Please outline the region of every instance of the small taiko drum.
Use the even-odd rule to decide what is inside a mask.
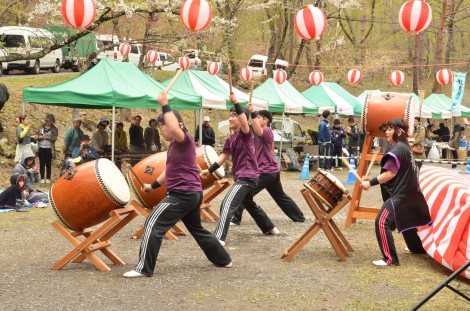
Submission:
[[[135,164],[132,169],[142,182],[150,184],[156,180],[162,173],[165,170],[167,158],[167,152],[161,152],[152,155]],[[166,195],[167,189],[164,185],[154,190],[147,192],[143,192],[137,179],[129,170],[128,175],[129,184],[134,191],[136,196],[136,197],[140,204],[147,208],[152,208],[162,200]],[[207,169],[213,163],[217,160],[218,156],[217,152],[210,146],[205,146],[196,148],[196,163],[201,170]],[[225,171],[223,167],[221,167],[216,171],[205,178],[201,178],[202,187],[204,190],[212,186],[217,179],[222,179],[225,175]]]
[[[115,209],[124,207],[130,200],[130,191],[125,179],[120,170],[109,160],[101,157],[100,159],[82,164],[72,169],[64,175],[52,185],[49,195],[50,202],[54,211],[61,222],[70,229],[77,231],[94,226],[101,223],[110,217],[109,213]]]
[[[402,118],[409,126],[409,136],[413,134],[414,126],[415,102],[412,96],[400,93],[384,92],[380,92],[378,93],[370,93],[367,97],[363,107],[362,118],[362,124],[364,132],[368,132],[373,137],[378,137],[387,138],[384,132],[386,124],[392,119],[397,118]]]
[[[350,196],[348,191],[341,182],[333,175],[321,169],[318,169],[318,173],[307,183],[303,185],[315,194],[320,199],[329,206],[332,207],[336,206],[339,201],[345,196],[350,199]]]

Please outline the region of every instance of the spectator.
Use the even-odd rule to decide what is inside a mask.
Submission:
[[[130,144],[130,151],[144,151],[145,149],[145,144],[143,134],[143,129],[140,125],[141,121],[141,116],[136,116],[135,115],[133,125],[132,123],[129,130]]]
[[[451,139],[449,142],[449,147],[448,147],[452,154],[453,158],[454,161],[458,161],[458,154],[457,150],[459,149],[459,144],[462,137],[462,131],[465,131],[464,130],[460,124],[455,124],[454,127],[453,134]],[[457,169],[457,165],[456,164],[452,164],[452,168],[454,172],[459,172],[461,171]]]
[[[439,137],[439,136],[433,133],[435,128],[433,124],[428,124],[425,134],[425,155],[427,159],[427,157],[433,144],[433,141]]]
[[[342,157],[343,140],[346,136],[346,132],[345,131],[341,125],[341,123],[339,119],[335,119],[333,123],[333,126],[331,130],[331,139],[333,146],[333,156]],[[342,170],[342,160],[340,158],[332,160],[334,164],[336,160],[337,166],[333,169],[338,170]]]
[[[10,179],[11,185],[6,189],[0,193],[0,209],[16,209],[17,212],[28,212],[29,210],[23,207],[24,198],[23,191],[25,183],[25,179],[23,175],[17,174],[13,174]]]
[[[202,129],[202,145],[209,145],[213,147],[215,146],[215,133],[213,129],[210,125],[209,122],[210,122],[210,118],[209,116],[205,116],[203,120]],[[196,129],[195,138],[195,142],[199,142],[199,134],[200,130],[198,125]]]
[[[40,173],[41,183],[50,183],[51,176],[52,160],[55,156],[55,142],[58,137],[58,129],[54,126],[55,120],[53,114],[47,114],[45,119],[45,123],[40,128],[35,136],[39,143],[38,155],[40,163]]]
[[[115,135],[115,152],[119,154],[121,154],[129,151],[127,137],[127,133],[123,130],[124,126],[122,122],[120,122],[116,124]],[[116,159],[115,162],[116,166],[121,169],[121,165],[122,163],[121,159]]]
[[[10,94],[5,84],[1,83],[0,84],[0,113],[5,104],[9,99]],[[3,132],[4,130],[2,125],[0,121],[0,132]]]
[[[350,156],[354,157],[354,162],[357,169],[358,165],[357,156],[359,155],[360,137],[360,133],[358,128],[352,117],[349,117],[348,119],[349,131],[348,129],[344,130],[349,138],[348,145],[348,151],[350,155]]]
[[[152,151],[154,152],[161,151],[160,135],[156,127],[157,123],[155,119],[151,119],[149,122],[149,127],[146,128],[144,134],[144,138],[145,144],[147,147],[147,151]]]
[[[17,118],[18,123],[19,123],[16,129],[16,142],[17,144],[15,156],[15,163],[19,163],[21,159],[23,151],[30,150],[31,152],[31,136],[29,132],[30,124],[29,120],[26,115],[22,115]]]
[[[414,142],[410,142],[409,144],[415,159],[424,159],[425,157],[424,148],[425,130],[420,124],[420,119],[419,117],[415,117],[414,122]],[[415,161],[419,171],[423,163],[423,162],[419,161]]]
[[[440,123],[439,125],[439,129],[438,129],[432,132],[435,134],[439,136],[439,140],[442,142],[449,142],[450,140],[450,132],[449,128],[444,125],[444,123]],[[447,158],[447,151],[446,149],[442,149],[442,158],[445,159]]]
[[[323,119],[320,121],[319,128],[319,140],[318,138],[319,146],[319,156],[331,156],[331,141],[330,128],[329,121],[331,117],[331,114],[329,110],[324,110],[322,114]],[[327,158],[320,158],[319,166],[323,169],[329,171],[331,164],[331,159]]]
[[[84,134],[80,127],[81,127],[82,123],[82,119],[78,117],[73,119],[73,126],[67,129],[64,135],[64,146],[63,144],[64,158],[66,158],[71,157],[74,149],[80,146],[80,140],[83,135],[84,137]]]
[[[312,143],[314,145],[318,145],[318,143],[319,133],[317,131],[313,131],[310,129],[308,129],[307,132],[310,137],[311,137]]]
[[[30,150],[25,150],[22,154],[21,162],[17,164],[14,168],[13,174],[19,174],[25,176],[25,187],[24,192],[26,200],[30,203],[33,203],[41,201],[44,202],[48,202],[48,197],[47,193],[41,192],[35,190],[34,184],[40,182],[39,175],[39,169],[35,165],[35,157],[34,153]]]
[[[78,162],[79,164],[94,160],[98,158],[98,154],[96,150],[89,144],[90,140],[89,136],[87,135],[83,135],[80,140],[80,146],[75,148],[72,153],[72,158],[76,159],[80,158],[76,163]]]
[[[104,144],[107,145],[111,145],[112,133],[112,126],[110,125],[110,121],[105,117],[101,117],[99,121],[99,123],[103,123],[105,126],[105,132],[106,132],[108,136],[108,141]]]
[[[93,147],[97,152],[101,154],[104,153],[109,142],[109,139],[108,134],[106,131],[106,127],[105,123],[98,123],[97,128],[93,133],[91,141],[91,147]]]

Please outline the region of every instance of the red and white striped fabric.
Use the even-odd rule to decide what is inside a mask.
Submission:
[[[315,39],[318,40],[325,30],[327,22],[325,13],[319,8],[312,5],[308,5],[301,10],[297,12],[294,18],[294,26],[297,33],[302,39],[309,40]]]
[[[196,31],[200,31],[208,27],[210,24],[213,16],[212,7],[206,0],[187,0],[181,5],[180,14],[180,18],[183,24],[188,28]]]
[[[347,76],[348,81],[353,84],[356,84],[360,82],[362,78],[362,74],[359,70],[355,69],[350,69]]]
[[[322,73],[323,72],[317,71],[319,70],[315,70],[311,72],[309,76],[309,80],[313,85],[317,86],[323,82],[324,77]]]
[[[219,64],[216,62],[210,62],[207,67],[207,71],[212,75],[216,75],[219,71]]]
[[[404,82],[405,76],[403,72],[398,70],[395,70],[390,73],[389,79],[392,85],[397,86],[399,86]]]
[[[274,78],[275,81],[279,84],[283,84],[287,79],[287,73],[282,69],[278,69],[280,70],[275,71]]]
[[[131,49],[131,47],[129,43],[122,43],[119,47],[119,51],[121,54],[122,55],[128,55],[130,53]]]
[[[96,13],[96,9],[93,0],[64,0],[62,4],[62,14],[65,21],[69,25],[73,27],[85,28],[92,24],[94,21]]]
[[[431,218],[433,222],[432,226],[426,226],[419,229],[418,233],[423,243],[423,247],[431,257],[444,266],[454,271],[466,263],[470,258],[470,177],[456,173],[445,168],[429,166],[422,166],[420,173],[420,186],[430,210]],[[470,280],[470,268],[461,274]]]
[[[190,61],[189,57],[185,56],[181,57],[179,57],[178,63],[181,69],[187,69],[189,68],[191,64],[190,65]]]
[[[240,78],[245,81],[250,81],[253,77],[253,73],[252,69],[248,68],[242,68],[240,72]]]
[[[148,52],[146,56],[148,61],[148,62],[153,63],[154,63],[159,60],[159,55],[157,51],[155,50],[151,50],[149,51]]]
[[[418,0],[410,0],[403,4],[400,10],[399,15],[399,21],[400,25],[405,31],[410,32],[418,33],[425,30],[431,22],[432,18],[432,10],[429,4],[424,1]]]
[[[448,85],[453,79],[453,74],[451,70],[447,69],[440,69],[436,74],[436,79],[439,84],[444,85]]]

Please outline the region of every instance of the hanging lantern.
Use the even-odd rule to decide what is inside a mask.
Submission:
[[[316,86],[322,83],[324,78],[324,77],[321,71],[315,70],[314,71],[310,73],[309,78],[310,83]]]
[[[287,77],[287,73],[282,69],[280,69],[276,71],[274,75],[274,79],[278,84],[282,84],[286,81]]]
[[[207,67],[207,71],[212,75],[216,75],[219,71],[219,64],[216,62],[210,62]]]
[[[151,50],[149,51],[148,52],[146,56],[148,61],[148,62],[153,63],[157,62],[159,59],[159,55],[157,51],[155,50]]]
[[[400,10],[399,15],[399,21],[400,25],[405,31],[418,34],[420,32],[424,31],[428,27],[431,22],[432,18],[432,10],[429,4],[424,1],[418,0],[410,0],[403,4]]]
[[[326,16],[322,9],[319,8],[312,5],[308,5],[301,10],[297,12],[294,18],[294,23],[295,29],[297,33],[302,39],[309,40],[319,40],[321,36],[325,30],[327,21]]]
[[[447,69],[440,69],[436,74],[436,79],[439,84],[443,85],[447,85],[452,82],[453,78],[453,74],[451,70]]]
[[[190,61],[189,57],[185,56],[181,57],[179,57],[178,63],[180,67],[180,68],[184,70],[189,68],[191,64]]]
[[[348,73],[348,74],[347,78],[350,83],[355,84],[359,83],[360,82],[362,78],[362,74],[359,70],[355,69],[351,69]]]
[[[242,68],[240,72],[240,78],[245,81],[250,81],[253,77],[253,73],[252,69],[248,68]]]
[[[206,28],[210,25],[213,15],[212,10],[212,6],[205,0],[185,0],[181,6],[180,13],[180,18],[183,24],[188,28],[196,31],[200,31]]]
[[[123,43],[119,46],[119,50],[120,54],[124,56],[129,55],[130,51],[131,51],[131,47],[129,43],[125,42],[127,43]]]
[[[78,28],[86,28],[93,23],[95,18],[96,12],[96,8],[93,0],[63,0],[62,5],[62,14],[64,19],[67,24],[73,27]]]
[[[390,74],[389,79],[392,85],[396,86],[400,86],[404,81],[405,77],[404,73],[402,71],[396,70],[397,71],[392,71]]]

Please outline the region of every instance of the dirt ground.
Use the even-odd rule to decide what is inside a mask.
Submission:
[[[308,220],[304,223],[292,223],[280,210],[265,191],[261,193],[255,199],[266,211],[281,232],[280,236],[263,236],[247,213],[240,227],[230,227],[226,247],[233,258],[233,268],[216,268],[207,260],[191,236],[182,237],[177,241],[164,240],[159,256],[154,276],[150,278],[124,279],[121,274],[133,268],[137,261],[140,241],[129,239],[143,223],[143,216],[137,217],[113,238],[111,249],[127,263],[123,266],[110,265],[112,271],[100,272],[88,261],[78,264],[69,263],[60,271],[49,270],[51,266],[73,248],[51,225],[55,218],[52,208],[34,209],[29,213],[0,213],[0,288],[0,310],[408,310],[449,275],[450,271],[441,266],[427,255],[412,255],[404,252],[405,243],[399,234],[395,236],[401,263],[399,267],[376,268],[370,262],[381,257],[375,238],[372,220],[360,220],[348,229],[343,229],[348,205],[334,218],[356,252],[344,262],[340,262],[323,232],[319,232],[290,262],[283,262],[280,258],[284,250],[296,241],[313,223],[313,215],[300,193],[304,181],[299,180],[300,172],[281,173],[285,191],[296,200]],[[421,310],[468,310],[469,304],[448,289],[444,289]],[[379,188],[375,187],[364,195],[362,202],[369,206],[381,206]],[[469,295],[470,284],[466,279],[460,279],[452,284]],[[334,173],[343,182],[347,180],[348,171]],[[213,202],[214,211],[218,211],[222,195]],[[204,223],[211,232],[216,226],[212,223]],[[351,192],[353,186],[345,185]]]

